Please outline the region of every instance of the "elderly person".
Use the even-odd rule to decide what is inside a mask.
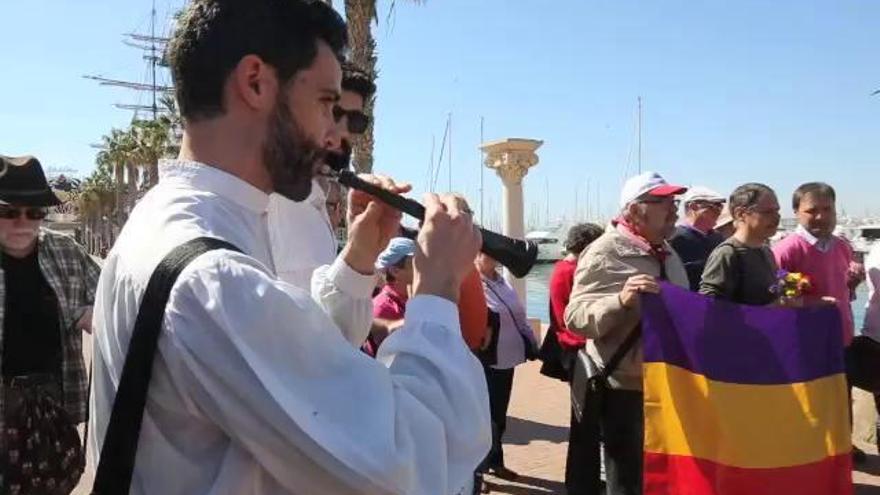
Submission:
[[[32,157],[0,157],[0,163],[7,172],[0,179],[0,241],[2,268],[0,275],[0,322],[2,329],[0,364],[3,388],[0,392],[0,478],[4,479],[4,493],[66,493],[76,484],[83,467],[81,463],[71,463],[61,454],[45,456],[50,450],[61,447],[66,455],[71,448],[76,458],[83,459],[75,426],[86,419],[88,388],[82,354],[82,330],[91,332],[91,310],[100,271],[94,260],[71,237],[43,228],[42,223],[50,207],[61,203],[48,185],[39,161]],[[27,474],[26,463],[46,465],[39,476]],[[51,432],[44,429],[50,422],[43,419],[47,415],[59,417],[51,425]],[[59,433],[68,441],[58,445]],[[47,485],[51,479],[56,488]]]
[[[579,256],[593,242],[603,234],[603,227],[592,223],[580,223],[570,228],[565,241],[566,256],[555,264],[549,283],[549,329],[542,348],[542,358],[545,362],[540,371],[544,374],[571,382],[578,351],[586,346],[586,339],[581,335],[566,328],[564,321],[564,313],[569,301],[574,283],[574,278]],[[565,483],[567,492],[573,495],[598,493],[600,480],[600,464],[599,441],[594,428],[586,428],[578,418],[572,403],[566,464]],[[551,356],[549,343],[557,346],[556,356]]]
[[[682,287],[688,287],[687,274],[681,261],[666,241],[673,234],[677,217],[676,196],[685,192],[687,188],[669,184],[658,173],[646,172],[628,180],[624,185],[620,198],[621,214],[604,233],[580,257],[570,300],[565,312],[565,323],[568,328],[589,338],[586,349],[591,365],[600,371],[627,340],[632,343],[617,367],[611,370],[598,419],[604,442],[608,494],[633,495],[642,493],[643,409],[642,378],[642,354],[639,342],[635,339],[640,329],[640,313],[639,294],[643,292],[657,293],[660,289],[657,279],[664,279]]]
[[[498,272],[498,262],[484,253],[479,253],[475,263],[480,275],[489,313],[489,334],[482,358],[488,387],[492,426],[492,447],[484,464],[489,473],[503,479],[512,480],[518,478],[517,474],[505,466],[502,445],[502,440],[506,427],[506,418],[512,389],[515,367],[530,359],[535,359],[537,352],[537,343],[527,320],[526,311],[515,290]]]
[[[685,217],[682,223],[678,226],[669,242],[683,262],[688,276],[691,291],[698,291],[703,270],[710,254],[724,239],[713,229],[723,210],[726,199],[718,193],[708,188],[701,186],[696,186],[689,189],[683,197],[683,204]]]

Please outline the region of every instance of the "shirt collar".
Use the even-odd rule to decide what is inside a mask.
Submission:
[[[795,233],[811,245],[821,252],[827,252],[831,248],[834,237],[826,239],[820,239],[813,235],[800,224],[796,228]]]
[[[161,160],[159,166],[159,173],[160,181],[173,181],[185,184],[195,189],[211,192],[234,202],[247,209],[259,214],[266,212],[269,199],[269,195],[236,176],[212,166],[191,160],[174,160]]]

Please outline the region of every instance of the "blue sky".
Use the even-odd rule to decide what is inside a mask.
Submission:
[[[851,215],[880,214],[876,192],[880,175],[880,98],[869,94],[880,86],[880,2],[848,0],[828,1],[660,1],[430,0],[420,5],[400,0],[389,25],[387,0],[380,2],[380,22],[375,31],[379,46],[380,73],[376,137],[376,170],[413,182],[418,192],[425,189],[433,137],[438,153],[448,113],[452,115],[453,186],[478,202],[480,117],[484,117],[486,140],[517,136],[544,140],[539,164],[526,179],[526,208],[544,211],[548,188],[551,217],[574,215],[576,199],[581,218],[587,214],[585,201],[589,193],[590,215],[613,213],[621,180],[636,170],[636,99],[643,97],[643,168],[658,170],[672,181],[707,185],[725,193],[744,181],[763,181],[776,189],[785,205],[794,187],[807,180],[826,180],[838,188],[841,206]],[[114,126],[124,126],[132,116],[111,103],[138,100],[131,91],[101,87],[79,76],[88,73],[145,81],[146,68],[137,51],[120,43],[122,33],[149,28],[149,1],[127,0],[1,2],[0,59],[6,69],[0,81],[0,149],[5,154],[34,153],[48,165],[91,170],[95,151],[88,146]],[[488,214],[500,208],[500,180],[486,170],[484,203]],[[182,5],[182,0],[156,0],[160,17]],[[447,169],[441,170],[437,189],[447,189]]]

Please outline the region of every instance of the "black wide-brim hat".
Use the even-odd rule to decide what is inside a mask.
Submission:
[[[37,207],[61,205],[61,202],[51,189],[47,181],[40,162],[34,156],[11,157],[0,155],[0,196],[0,201],[10,204]]]

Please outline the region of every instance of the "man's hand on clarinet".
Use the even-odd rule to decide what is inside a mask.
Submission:
[[[473,224],[471,212],[465,200],[460,196],[452,194],[438,195],[430,193],[424,196],[425,218],[417,239],[417,250],[414,259],[414,270],[413,293],[436,295],[457,303],[461,284],[468,272],[473,269],[473,263],[482,242],[480,232]]]
[[[342,252],[343,259],[350,267],[359,273],[370,274],[374,272],[374,264],[379,254],[387,247],[389,240],[397,234],[402,214],[397,210],[363,192],[351,189],[349,193],[348,202],[349,207],[348,212],[349,240]],[[396,194],[408,193],[412,187],[408,184],[396,184],[392,179],[383,176],[362,174],[358,177],[364,180]]]

